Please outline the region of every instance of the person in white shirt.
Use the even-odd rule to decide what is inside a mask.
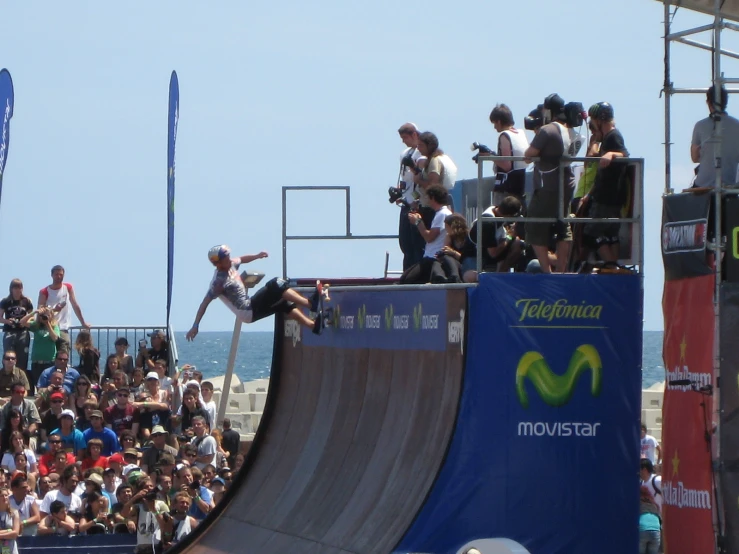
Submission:
[[[195,437],[191,443],[198,448],[198,454],[194,465],[201,470],[209,463],[215,467],[217,463],[217,454],[218,446],[216,440],[208,434],[208,428],[204,417],[200,416],[196,416],[192,418],[191,423]]]
[[[662,452],[659,444],[655,437],[647,434],[647,427],[643,423],[641,426],[641,458],[649,459],[654,464],[662,464]],[[655,453],[657,457],[655,458]]]
[[[213,400],[214,387],[211,381],[204,381],[201,385],[201,395],[203,407],[208,414],[209,418],[210,427],[215,429],[216,425],[217,406]]]
[[[65,270],[61,265],[55,265],[51,270],[52,284],[45,287],[40,290],[37,304],[40,307],[49,305],[56,312],[60,330],[60,338],[58,342],[58,347],[69,352],[71,351],[71,346],[69,334],[69,330],[72,324],[71,314],[68,308],[71,306],[80,323],[84,328],[89,329],[90,325],[84,318],[80,307],[77,301],[74,289],[71,284],[64,282]]]
[[[72,516],[79,514],[81,506],[81,500],[79,496],[73,492],[77,487],[80,480],[80,474],[78,468],[73,465],[65,468],[61,477],[59,489],[50,491],[45,495],[42,503],[40,509],[42,519],[51,514],[51,503],[58,500],[64,503],[68,514]]]
[[[641,459],[640,464],[640,475],[641,485],[646,486],[660,511],[662,507],[664,498],[662,494],[662,485],[661,476],[654,474],[654,465],[647,459]]]
[[[404,272],[400,279],[400,283],[407,284],[420,284],[429,282],[431,271],[437,255],[445,244],[446,237],[445,218],[452,213],[447,206],[448,200],[448,194],[442,185],[436,184],[429,186],[426,191],[428,205],[434,212],[433,220],[428,228],[419,213],[413,212],[408,215],[409,220],[415,225],[426,244],[424,255],[421,261]]]
[[[498,104],[493,109],[489,118],[495,129],[499,133],[497,150],[497,154],[501,156],[523,156],[529,145],[525,132],[515,128],[513,115],[509,107],[504,104]],[[527,163],[523,160],[514,162],[508,161],[500,161],[495,164],[496,180],[493,196],[494,205],[498,205],[508,196],[512,195],[522,201],[525,185],[525,175]]]
[[[419,135],[418,127],[413,123],[405,123],[397,130],[402,142],[406,147],[400,155],[400,169],[396,195],[401,194],[395,203],[400,206],[399,225],[399,245],[403,255],[403,267],[404,271],[419,262],[423,256],[425,244],[419,233],[414,229],[408,218],[408,214],[417,206],[420,195],[414,182],[414,174],[420,171],[418,164],[420,160],[424,158],[418,149]]]

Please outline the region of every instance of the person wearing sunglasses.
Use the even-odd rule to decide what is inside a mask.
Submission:
[[[57,453],[61,450],[62,442],[60,435],[53,434],[49,436],[48,444],[49,448],[47,452],[40,457],[38,463],[39,474],[43,477],[50,476],[55,462]],[[75,457],[70,453],[66,453],[67,460],[67,464],[71,465],[76,463]],[[51,480],[55,479],[58,486],[58,476]]]
[[[130,402],[130,390],[126,387],[116,389],[116,404],[105,409],[103,413],[106,425],[111,428],[120,436],[122,431],[127,430],[132,431],[134,436],[138,435],[139,427],[139,412]]]
[[[17,362],[18,358],[16,352],[12,350],[6,350],[2,359],[2,369],[0,369],[0,403],[4,402],[5,399],[11,396],[12,386],[15,382],[19,382],[23,384],[27,390],[30,389],[29,383],[26,375],[26,371],[17,366]]]
[[[48,387],[52,373],[57,372],[61,370],[64,374],[63,382],[63,386],[67,395],[71,395],[74,391],[74,385],[81,374],[73,367],[69,366],[70,359],[70,355],[67,351],[61,350],[56,355],[54,361],[54,365],[45,369],[39,377],[36,386],[40,388]]]

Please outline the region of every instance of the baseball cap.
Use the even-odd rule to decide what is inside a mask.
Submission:
[[[50,400],[64,400],[64,394],[60,392],[56,392],[51,395],[50,396]],[[67,410],[65,411],[69,411],[71,410]]]
[[[148,337],[154,337],[158,336],[163,337],[165,336],[164,332],[161,330],[153,330],[152,332],[147,334]]]
[[[145,379],[147,380],[151,379],[159,381],[159,377],[157,373],[153,371],[151,371],[147,373]]]
[[[225,480],[220,477],[216,477],[211,481],[211,485],[214,484],[219,483],[225,486]]]
[[[103,413],[99,410],[94,410],[90,413],[90,417],[97,417],[102,419],[103,417]]]
[[[211,247],[208,252],[208,258],[211,262],[215,263],[224,258],[230,257],[231,251],[230,247],[224,244]]]
[[[75,415],[73,411],[69,409],[66,409],[61,412],[60,417],[70,417],[74,420],[75,419]]]
[[[193,386],[199,389],[200,389],[200,384],[198,381],[194,380],[190,380],[184,385],[187,387]]]
[[[128,448],[123,451],[123,455],[129,455],[138,456],[138,452],[139,453],[135,448]]]
[[[108,460],[109,464],[111,462],[122,464],[124,461],[123,456],[122,454],[118,452],[109,457]]]

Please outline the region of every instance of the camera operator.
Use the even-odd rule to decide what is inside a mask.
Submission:
[[[599,152],[600,160],[592,189],[589,194],[590,198],[588,217],[595,218],[612,218],[617,219],[621,217],[621,209],[626,201],[627,193],[627,164],[615,162],[618,158],[628,157],[628,151],[625,146],[624,140],[619,130],[615,127],[613,106],[606,102],[600,102],[590,107],[589,112],[590,120],[598,136],[602,137]],[[606,265],[615,265],[618,259],[620,222],[615,221],[606,223],[586,223],[583,230],[586,245],[595,250]]]
[[[415,230],[409,221],[408,215],[418,204],[419,194],[416,190],[416,186],[413,179],[416,172],[421,172],[418,163],[423,157],[418,149],[419,135],[417,126],[412,123],[405,123],[398,130],[399,137],[406,147],[400,155],[400,172],[397,186],[390,189],[390,201],[400,206],[399,223],[399,244],[404,256],[403,261],[403,267],[404,271],[419,262],[422,258],[425,244],[419,233]]]
[[[510,108],[504,104],[497,104],[491,112],[489,118],[495,129],[499,133],[497,151],[498,156],[523,156],[529,145],[525,132],[514,127],[515,122]],[[523,161],[500,161],[495,163],[496,180],[493,195],[493,202],[497,205],[501,203],[506,196],[512,195],[522,200],[525,187],[525,173],[527,162]]]
[[[716,175],[715,157],[720,157],[721,163],[722,184],[727,185],[732,185],[736,183],[737,169],[739,162],[739,149],[736,145],[739,141],[739,120],[727,114],[728,92],[724,87],[720,87],[718,103],[714,84],[707,91],[706,101],[709,112],[709,116],[697,122],[694,127],[690,150],[692,161],[699,164],[693,187],[714,187]],[[721,139],[720,152],[716,152],[719,147],[715,134],[715,125],[721,120]]]
[[[400,279],[400,283],[407,284],[421,284],[429,282],[433,265],[436,260],[436,255],[444,246],[446,238],[445,218],[452,213],[447,206],[448,200],[448,194],[441,184],[435,184],[428,187],[425,193],[430,210],[434,213],[431,224],[427,226],[419,213],[411,212],[408,216],[410,222],[416,227],[426,244],[424,255],[421,261],[404,272]]]
[[[560,218],[564,215],[559,213],[560,199],[559,169],[562,158],[569,152],[573,142],[570,130],[566,127],[565,102],[557,93],[548,96],[544,101],[543,124],[525,154],[527,158],[540,157],[539,161],[535,164],[534,178],[535,190],[528,208],[528,216],[539,218]],[[572,244],[572,231],[569,223],[560,220],[554,223],[526,223],[526,241],[531,244],[538,259],[543,273],[551,273],[549,254],[549,246],[554,240],[556,253],[555,271],[564,273]],[[572,191],[574,176],[569,165],[564,168],[564,199],[563,206],[568,207]]]

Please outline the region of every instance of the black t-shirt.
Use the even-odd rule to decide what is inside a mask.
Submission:
[[[235,458],[235,455],[239,453],[240,443],[240,434],[236,431],[232,429],[228,429],[223,431],[222,436],[221,446],[225,451],[229,452],[229,460]]]
[[[500,259],[493,259],[488,253],[487,249],[499,246],[499,241],[506,236],[506,232],[504,228],[504,223],[500,221],[487,209],[483,214],[482,243],[483,248],[482,253],[483,265],[483,269],[491,270]],[[477,238],[477,220],[475,220],[470,228],[468,239],[469,238],[474,249]],[[476,257],[476,250],[474,254]]]
[[[167,409],[165,410],[143,410],[140,412],[139,419],[140,428],[151,430],[156,425],[160,425],[169,430],[169,422],[171,415],[171,410]]]
[[[53,414],[52,410],[48,410],[42,419],[41,424],[41,428],[45,430],[48,436],[56,429],[60,428],[61,426],[60,418]]]
[[[599,167],[596,174],[595,180],[591,194],[591,199],[600,204],[615,206],[623,205],[626,200],[626,186],[627,182],[626,175],[628,164],[617,159],[605,168]],[[629,155],[622,135],[618,129],[613,129],[603,138],[600,148],[600,157],[609,152],[616,152],[621,153],[625,156]]]
[[[33,306],[31,301],[26,297],[22,297],[18,300],[15,300],[9,297],[7,297],[0,300],[0,309],[3,310],[5,319],[22,319],[24,316],[33,311]],[[3,332],[18,331],[24,329],[20,325],[15,325],[3,324]]]

